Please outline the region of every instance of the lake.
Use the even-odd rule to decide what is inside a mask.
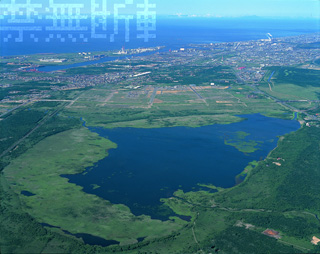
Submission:
[[[298,130],[300,126],[298,121],[288,120],[266,117],[260,114],[242,115],[243,121],[236,123],[225,125],[220,124],[195,128],[181,127],[150,129],[122,128],[109,129],[89,127],[90,130],[116,143],[118,147],[109,151],[109,156],[98,162],[93,167],[87,168],[85,172],[75,175],[63,175],[72,183],[83,186],[85,192],[94,194],[115,204],[126,204],[135,215],[146,214],[158,219],[165,219],[173,213],[161,205],[160,199],[171,197],[176,190],[181,189],[186,192],[200,189],[199,184],[212,184],[220,187],[229,188],[236,184],[235,178],[251,161],[264,159],[270,151],[276,147],[279,136]]]

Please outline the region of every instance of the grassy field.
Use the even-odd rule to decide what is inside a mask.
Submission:
[[[38,144],[8,166],[4,171],[4,175],[8,182],[12,187],[15,193],[20,194],[21,191],[27,191],[34,194],[34,196],[28,196],[20,195],[20,200],[24,209],[38,221],[59,227],[72,233],[86,233],[112,240],[117,240],[123,244],[134,243],[138,237],[147,237],[151,238],[169,234],[173,231],[178,229],[179,226],[170,221],[164,222],[153,220],[146,216],[142,216],[136,217],[130,213],[129,208],[122,205],[114,205],[93,195],[88,195],[81,191],[81,187],[68,183],[67,179],[60,176],[62,174],[72,174],[81,173],[85,168],[90,166],[95,162],[103,158],[107,155],[107,150],[116,147],[116,145],[107,140],[99,137],[88,130],[84,128],[67,131],[48,138]],[[126,232],[125,236],[122,232]]]
[[[260,88],[267,93],[279,99],[284,100],[319,100],[320,96],[319,91],[320,81],[320,71],[316,70],[301,69],[292,67],[271,67],[267,73],[264,80],[265,81]],[[268,80],[273,70],[275,73],[269,82],[270,86],[268,84]]]
[[[194,91],[188,86],[181,86],[177,87],[163,86],[156,87],[152,86],[147,86],[136,90],[132,89],[117,89],[101,87],[97,89],[93,89],[82,94],[80,98],[62,113],[66,116],[72,116],[78,118],[83,117],[89,126],[100,126],[108,128],[119,127],[128,127],[147,128],[177,126],[187,126],[194,127],[218,123],[230,123],[239,121],[241,119],[234,115],[257,113],[289,119],[291,117],[283,113],[289,113],[287,109],[265,98],[250,97],[253,91],[246,87],[236,85],[231,87],[219,86],[201,86],[193,87]]]

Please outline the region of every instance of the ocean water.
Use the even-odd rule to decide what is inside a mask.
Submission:
[[[198,184],[213,184],[220,187],[229,188],[236,184],[235,178],[251,161],[264,159],[272,149],[276,147],[279,136],[297,130],[300,126],[299,122],[266,117],[259,114],[242,116],[242,122],[225,125],[213,125],[196,128],[178,127],[170,128],[148,129],[122,128],[108,129],[89,127],[90,130],[116,143],[118,147],[109,151],[109,156],[87,169],[84,173],[75,175],[62,175],[68,178],[70,182],[82,186],[84,191],[99,196],[116,204],[126,204],[135,215],[146,214],[158,219],[165,219],[172,214],[161,207],[160,199],[171,197],[176,190],[181,189],[185,191],[199,190]],[[244,141],[256,141],[258,150],[252,153],[245,153],[238,150],[234,146],[225,145],[225,138],[232,137],[239,131],[245,132],[249,134]]]
[[[65,42],[61,42],[60,39],[54,38],[49,42],[45,42],[45,38],[48,37],[48,31],[39,32],[35,31],[24,32],[24,37],[23,42],[14,42],[17,32],[11,32],[13,37],[4,43],[4,39],[7,35],[9,31],[0,31],[0,53],[2,56],[13,55],[19,55],[41,53],[60,53],[79,52],[100,51],[120,49],[123,47],[128,48],[148,47],[157,46],[165,46],[169,49],[175,49],[191,43],[203,43],[228,42],[254,40],[266,38],[266,34],[270,33],[275,37],[293,36],[303,34],[317,32],[319,31],[319,21],[308,19],[274,19],[252,18],[220,18],[168,18],[158,17],[156,23],[156,38],[145,42],[141,39],[136,39],[138,32],[136,26],[136,20],[132,20],[130,24],[130,32],[129,42],[125,42],[124,29],[124,22],[119,22],[119,35],[115,37],[115,41],[111,43],[109,38],[105,39],[90,39],[90,33],[89,31],[74,31],[71,35],[78,38],[82,34],[89,39],[87,42],[81,41],[73,42],[68,37],[70,33],[61,31],[61,36],[66,38]],[[113,32],[112,27],[108,27],[107,37]],[[36,43],[31,37],[32,34],[39,39]],[[49,22],[41,21],[40,25],[45,26]],[[111,26],[113,22],[109,22]]]

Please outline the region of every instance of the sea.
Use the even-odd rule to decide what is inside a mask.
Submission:
[[[315,19],[277,19],[253,17],[241,18],[193,18],[157,17],[155,25],[155,30],[150,30],[148,33],[156,38],[149,38],[147,42],[142,38],[137,38],[141,33],[138,29],[137,24],[137,20],[131,20],[127,29],[124,22],[119,21],[117,29],[117,33],[112,42],[111,37],[115,34],[114,23],[111,19],[106,31],[100,33],[107,38],[92,38],[91,34],[92,30],[89,21],[81,27],[74,30],[75,31],[64,29],[55,31],[48,20],[38,20],[36,24],[25,25],[22,27],[16,24],[8,23],[9,20],[0,20],[0,50],[1,56],[20,55],[27,55],[39,53],[48,54],[53,53],[88,52],[114,50],[119,50],[122,48],[139,48],[159,46],[165,46],[167,50],[173,50],[191,44],[213,43],[242,41],[263,39],[267,38],[266,34],[270,33],[274,38],[299,35],[309,33],[320,32],[319,20]],[[125,35],[127,31],[127,39]]]

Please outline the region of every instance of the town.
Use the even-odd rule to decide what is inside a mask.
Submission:
[[[320,70],[319,66],[315,62],[319,56],[319,48],[311,46],[319,43],[319,33],[281,38],[273,38],[271,34],[267,34],[265,39],[254,41],[233,42],[192,45],[174,50],[159,47],[127,50],[123,48],[118,52],[114,50],[113,54],[123,54],[132,56],[111,61],[88,65],[71,69],[63,69],[50,72],[42,72],[38,65],[28,64],[31,56],[3,57],[0,62],[4,68],[0,75],[0,88],[10,88],[8,92],[0,97],[0,104],[23,103],[45,99],[50,99],[52,92],[59,91],[83,89],[100,85],[116,85],[134,89],[141,89],[145,86],[152,85],[163,87],[182,85],[220,86],[227,87],[233,84],[246,84],[252,86],[258,86],[265,76],[269,66],[295,66],[300,64],[304,69]],[[15,85],[23,82],[48,83],[40,89],[35,87],[26,92],[14,89]],[[204,70],[221,66],[228,67],[211,77],[201,78],[198,70]],[[55,58],[41,58],[38,60],[44,63],[68,62],[68,59],[59,57]],[[105,56],[82,52],[78,54],[84,60],[88,58],[101,58]],[[1,107],[1,114],[5,113],[11,108]],[[138,55],[146,52],[152,53],[147,55]],[[187,67],[183,70],[179,69],[181,65]]]

